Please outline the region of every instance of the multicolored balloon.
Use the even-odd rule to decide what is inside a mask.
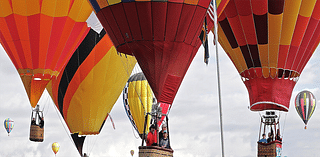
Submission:
[[[123,91],[123,97],[124,107],[126,111],[128,117],[136,131],[138,132],[141,138],[142,138],[144,128],[145,118],[146,114],[151,112],[153,101],[153,94],[151,88],[148,83],[143,73],[142,72],[134,74],[130,77]],[[151,117],[149,115],[146,123],[146,127],[145,134],[147,134],[149,129]]]
[[[56,142],[55,141],[52,145],[52,149],[55,154],[57,154],[58,150],[59,152],[60,145]]]
[[[14,121],[12,119],[8,118],[6,120],[5,118],[4,125],[4,126],[7,132],[8,132],[8,137],[9,135],[9,134],[12,130],[14,126]]]
[[[295,107],[297,112],[305,124],[305,128],[306,130],[307,126],[308,121],[314,112],[316,105],[316,100],[313,94],[309,91],[305,90],[297,94],[295,101]]]
[[[237,69],[248,91],[250,100],[250,110],[254,111],[273,110],[288,111],[291,97],[293,89],[300,76],[301,73],[320,41],[320,9],[320,0],[250,0],[230,0],[220,17],[218,18],[219,28],[219,42]]]
[[[134,150],[131,150],[130,153],[132,157],[134,154]]]

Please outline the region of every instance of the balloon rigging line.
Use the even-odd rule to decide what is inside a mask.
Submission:
[[[217,73],[218,89],[219,105],[220,121],[221,140],[222,157],[224,157],[224,148],[223,131],[222,114],[221,97],[220,81],[219,62],[219,60],[218,45],[217,41],[218,37],[217,28],[218,27],[217,22],[217,12],[216,14],[217,9],[215,0],[213,0],[214,9],[214,34],[216,38],[214,40],[215,45],[216,49],[216,57]]]
[[[58,111],[58,110],[55,106],[55,104],[54,106],[55,110],[57,115],[58,116],[61,123],[65,131],[71,142],[72,144],[73,142],[73,145],[77,148],[76,144],[74,143],[73,139],[72,139],[70,134],[69,131],[66,130],[66,125],[65,127],[66,123],[65,125],[62,120],[61,115]],[[55,103],[51,103],[53,104]]]
[[[136,139],[139,139],[139,134],[137,137],[135,133],[135,127],[134,129],[133,125],[131,125],[132,127],[131,126],[133,134]]]

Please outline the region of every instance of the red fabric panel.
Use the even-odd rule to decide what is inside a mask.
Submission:
[[[226,7],[224,11],[225,12],[227,17],[230,18],[232,18],[238,16],[236,5],[234,1],[235,0],[230,0]]]
[[[177,91],[181,83],[182,78],[180,76],[176,76],[169,74],[168,74],[165,80],[164,86],[160,97],[160,102],[163,102],[171,104],[173,101]]]
[[[119,28],[123,38],[124,38],[125,42],[129,42],[132,41],[132,37],[128,22],[123,5],[120,3],[121,4],[117,4],[110,8],[114,16],[116,16],[116,24],[117,24]]]
[[[55,17],[53,21],[52,28],[50,35],[50,40],[48,49],[47,54],[46,63],[45,68],[48,69],[51,67],[52,63],[54,63],[53,60],[57,58],[54,58],[56,54],[61,55],[56,50],[64,28],[67,18],[65,17]]]
[[[242,26],[240,20],[238,16],[232,18],[228,18],[230,26],[231,26],[232,30],[237,41],[239,45],[239,46],[243,46],[247,44],[243,33]]]
[[[317,19],[315,20],[320,20],[320,1],[318,0],[317,1],[316,3],[312,14],[311,17]]]
[[[254,79],[252,78],[256,77],[256,75],[255,68],[251,68],[247,71],[249,71],[249,75],[250,79]]]
[[[167,4],[169,3],[157,2],[151,2],[152,4],[152,11],[153,31],[154,29],[153,34],[154,40],[159,40],[163,41],[165,39],[164,35],[165,36],[166,23],[166,19],[168,15],[167,15]],[[159,15],[163,15],[164,16],[159,16]],[[171,27],[169,24],[169,28]]]
[[[175,40],[179,42],[183,42],[184,41],[187,34],[189,30],[190,28],[190,30],[194,27],[189,28],[191,22],[193,18],[193,15],[195,12],[196,7],[194,5],[184,4],[183,5],[183,6],[180,18],[179,23],[177,30],[176,38]]]
[[[252,14],[251,8],[251,4],[250,0],[242,0],[240,1],[235,1],[235,6],[236,4],[237,11],[240,16],[247,16]]]
[[[115,46],[115,47],[119,46],[119,45],[124,43],[125,40],[124,39],[121,33],[121,31],[119,27],[116,22],[116,18],[118,18],[119,17],[111,12],[111,8],[115,6],[116,5],[112,5],[112,6],[101,9],[99,13],[101,12],[104,15],[98,15],[99,19],[104,18],[104,20],[100,20],[101,23],[104,27],[108,33],[109,36],[109,33],[112,40],[112,41],[116,40],[118,42],[113,42]],[[118,5],[120,4],[115,4]],[[107,21],[104,21],[105,20]]]
[[[86,22],[76,22],[72,30],[69,35],[68,40],[65,42],[66,44],[60,56],[59,55],[59,60],[57,60],[54,70],[58,71],[60,72],[64,66],[68,63],[68,61],[79,45],[85,37],[89,31],[90,29],[89,27],[88,29]]]
[[[52,30],[52,26],[54,19],[55,18],[45,15],[41,14],[40,17],[41,20],[40,21],[41,28],[40,29],[40,38],[39,43],[40,41],[39,47],[40,45],[39,52],[39,58],[41,59],[45,59],[47,58],[47,54],[50,41],[51,34]],[[45,60],[39,63],[39,67],[40,67],[44,68],[46,64]]]
[[[257,37],[255,31],[255,27],[253,17],[253,15],[251,14],[247,16],[240,16],[240,18],[243,30],[245,34],[245,38],[247,42],[247,44],[252,45],[257,45]]]
[[[199,0],[197,5],[202,7],[202,8],[207,10],[207,8],[208,8],[211,1],[212,0]],[[222,2],[221,1],[221,3],[222,3]]]
[[[167,26],[166,31],[165,40],[168,41],[174,41],[176,36],[177,30],[179,23],[180,16],[182,11],[183,4],[177,3],[168,3],[167,8],[168,6],[167,16],[166,25],[170,27],[168,27]]]
[[[279,48],[278,63],[278,67],[276,68],[281,68],[283,69],[285,65],[286,60],[288,55],[289,47],[289,45],[280,45]]]
[[[18,68],[28,68],[27,65],[27,63],[25,57],[23,53],[23,50],[18,33],[17,26],[15,20],[15,16],[19,16],[20,15],[16,15],[12,14],[6,17],[5,16],[6,22],[7,23],[10,33],[12,39],[17,53],[19,57],[19,61],[21,64],[23,66]]]
[[[291,44],[291,45],[296,46],[300,46],[302,40],[304,35],[309,22],[310,17],[304,17],[300,15],[298,15],[296,24],[292,39]]]
[[[254,78],[244,82],[247,88],[249,94],[250,102],[250,106],[252,111],[260,111],[269,109],[270,110],[279,110],[286,111],[288,110],[283,107],[281,107],[274,104],[264,103],[262,102],[270,102],[283,105],[284,106],[288,108],[289,108],[290,100],[293,89],[296,83],[293,81],[289,79],[279,79],[277,78],[273,79],[269,77],[270,78],[262,78],[256,77]],[[259,103],[260,102],[261,104],[253,106],[251,106],[255,103]]]
[[[300,58],[301,57],[297,56],[298,51],[298,47],[296,46],[290,46],[289,52],[288,55],[285,66],[285,69],[290,69],[291,71],[293,63],[296,62],[296,57]]]
[[[131,33],[133,40],[142,40],[142,36],[141,29],[140,25],[138,21],[139,21],[135,3],[133,2],[131,3],[122,3],[123,7],[124,7],[128,22],[130,27]]]
[[[151,15],[152,13],[151,6],[151,2],[136,2],[136,5],[138,13],[140,23],[142,34],[143,39],[146,40],[153,40],[153,36],[152,23],[153,22],[152,19]],[[151,16],[146,16],[146,15],[150,15]],[[164,16],[163,14],[162,16]]]
[[[267,13],[268,11],[268,0],[262,0],[256,1],[258,0],[255,0],[251,1],[251,3],[253,14],[258,15],[263,15]]]
[[[33,33],[29,33],[30,43],[30,47],[32,54],[31,52],[32,58],[33,68],[35,69],[39,68],[39,49],[40,31],[40,14],[35,14],[37,15],[32,15],[27,17],[28,19],[28,31]]]
[[[263,76],[262,72],[262,68],[261,67],[257,67],[256,69],[255,67],[255,70],[257,77],[261,78]]]
[[[103,8],[105,9],[99,10],[101,11],[96,14],[100,22],[106,31],[108,35],[112,40],[112,41],[116,48],[120,44],[117,38],[111,28],[109,24],[110,23],[108,23],[110,19],[109,18],[107,23],[107,19],[106,21],[107,17],[104,16],[104,13],[107,8]]]
[[[293,64],[292,70],[293,70],[297,71],[298,65],[301,64],[301,60],[304,58],[306,49],[309,44],[310,41],[315,30],[319,23],[319,20],[317,20],[311,17],[307,28],[306,30],[300,46],[298,52],[296,59],[296,60]]]
[[[193,15],[192,21],[189,23],[189,27],[190,26],[188,30],[184,41],[188,44],[192,44],[191,43],[195,38],[199,38],[198,36],[200,35],[201,27],[203,26],[203,22],[205,17],[206,9],[201,7],[196,7],[196,9]],[[210,30],[209,28],[208,31]]]
[[[162,113],[163,115],[167,115],[169,110],[170,110],[171,106],[171,104],[161,103],[159,103],[159,105],[162,109]],[[163,119],[164,121],[165,116],[162,116],[159,122],[158,123],[158,127],[160,127],[160,124],[161,126]]]

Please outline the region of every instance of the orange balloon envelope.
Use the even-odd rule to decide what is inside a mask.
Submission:
[[[32,107],[35,107],[47,84],[51,79],[57,77],[59,73],[65,65],[81,41],[89,30],[85,21],[92,11],[89,4],[86,0],[36,0],[28,1],[6,0],[0,0],[1,11],[0,12],[0,41],[5,50],[18,71],[22,80],[30,101]]]
[[[290,1],[278,0],[257,0],[253,1],[247,0],[230,0],[228,4],[221,15],[218,19],[219,25],[219,41],[222,46],[236,67],[242,78],[242,79],[248,90],[250,99],[250,107],[251,111],[274,110],[288,111],[292,91],[300,75],[306,64],[312,55],[320,40],[320,0],[294,0]]]

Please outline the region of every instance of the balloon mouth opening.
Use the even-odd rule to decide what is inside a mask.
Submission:
[[[259,101],[261,102],[257,102],[253,104],[250,106],[250,110],[255,111],[262,111],[268,109],[266,108],[260,107],[263,106],[269,106],[271,105],[277,107],[277,109],[271,109],[274,110],[278,110],[288,112],[289,108],[284,105],[278,103],[267,101]]]

